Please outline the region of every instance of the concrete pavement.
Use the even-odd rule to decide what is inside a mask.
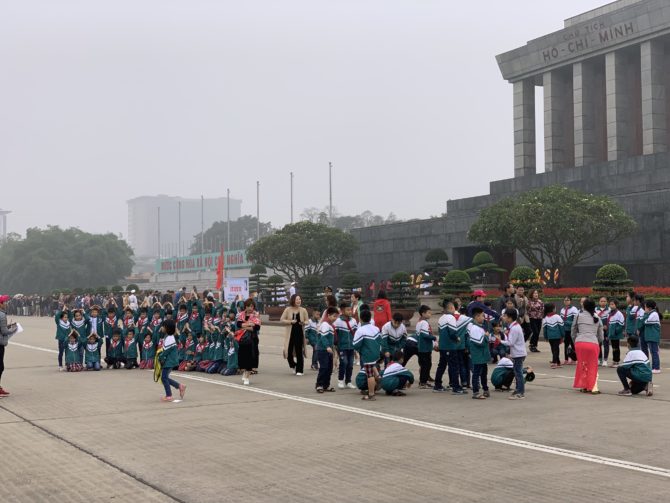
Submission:
[[[391,497],[407,501],[615,501],[664,500],[670,483],[670,460],[667,453],[670,371],[655,377],[655,397],[616,397],[620,385],[612,368],[601,369],[601,396],[582,395],[571,390],[573,367],[550,371],[548,346],[528,359],[539,377],[527,387],[527,400],[515,402],[498,393],[484,401],[414,389],[404,398],[381,397],[374,403],[362,402],[354,389],[319,396],[313,391],[315,374],[295,377],[281,357],[281,328],[265,326],[261,334],[261,369],[248,389],[238,377],[174,374],[189,387],[185,402],[160,403],[162,389],[147,371],[116,370],[70,374],[57,371],[52,319],[22,318],[26,332],[15,337],[7,350],[2,383],[13,395],[0,401],[0,444],[2,451],[0,501],[110,501],[126,498],[147,501],[219,502],[224,501],[272,502],[333,501],[385,501]],[[667,363],[670,352],[664,351],[660,358]],[[416,358],[409,367],[416,372]]]

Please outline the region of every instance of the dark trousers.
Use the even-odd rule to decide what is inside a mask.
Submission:
[[[252,355],[252,369],[258,369],[259,365],[259,338],[257,332],[254,332],[254,334],[252,337],[253,357]]]
[[[303,351],[304,347],[304,337],[301,332],[297,334],[292,331],[290,335],[288,346],[287,357],[288,364],[291,369],[295,369],[296,373],[304,373],[304,355]],[[295,362],[294,359],[294,352],[295,354]]]
[[[58,344],[58,366],[61,367],[63,366],[63,357],[66,345],[66,341],[60,341],[59,339]]]
[[[435,380],[434,387],[436,389],[443,387],[443,377],[445,372],[447,368],[448,358],[448,351],[444,350],[440,350],[440,356],[435,376]]]
[[[471,360],[469,353],[465,351],[461,351],[460,377],[462,387],[468,387],[470,384],[470,374],[472,369],[472,365]]]
[[[172,369],[170,368],[163,368],[161,372],[161,380],[164,387],[166,396],[172,396],[172,393],[170,387],[174,387],[175,389],[179,389],[180,384],[176,381],[170,378],[169,376]]]
[[[523,372],[523,363],[526,357],[515,357],[517,358],[512,358],[513,362],[513,366],[516,386],[515,393],[524,395],[525,389],[525,384]]]
[[[317,350],[317,356],[319,367],[316,384],[316,388],[321,387],[325,389],[330,388],[330,382],[333,364],[333,354],[328,352],[325,350]]]
[[[4,370],[4,363],[5,347],[7,346],[1,345],[0,346],[0,381]]]
[[[549,339],[549,343],[551,348],[552,358],[552,359],[551,363],[560,365],[561,362],[560,357],[560,339]]]
[[[312,368],[316,368],[318,365],[317,354],[316,350],[316,346],[312,344],[311,346],[312,350],[312,357],[311,364]]]
[[[619,363],[620,361],[620,340],[616,339],[618,340],[611,340],[610,342],[612,347],[613,359],[614,363]]]
[[[483,390],[489,391],[487,379],[488,370],[488,366],[485,362],[484,364],[473,364],[472,383],[472,389],[473,393],[478,393],[480,388],[480,383]]]
[[[531,331],[530,344],[529,342],[530,347],[536,348],[539,340],[539,336],[542,324],[542,319],[530,318],[530,325]]]
[[[432,367],[432,352],[419,352],[418,357],[420,369],[420,384],[426,384],[430,376],[430,371]]]
[[[574,346],[574,342],[571,336],[571,331],[566,331],[564,335],[564,358],[567,362],[568,359],[576,360],[576,356]]]
[[[521,327],[524,334],[524,339],[527,343],[531,335],[531,330],[530,323],[526,322],[522,322],[524,323],[521,323]]]
[[[127,369],[138,368],[138,364],[136,359],[132,359],[130,358],[125,360],[125,368]]]
[[[603,340],[602,344],[600,344],[599,353],[599,360],[607,360],[609,356],[610,344],[609,338],[605,336]]]
[[[496,387],[496,389],[502,389],[503,387],[509,389],[511,386],[514,380],[515,376],[514,370],[513,369],[509,369],[509,371],[505,373],[501,384],[500,387]]]
[[[418,346],[411,344],[410,345],[406,345],[404,349],[403,350],[404,366],[407,367],[409,361],[414,355],[418,355]]]
[[[354,349],[348,350],[339,350],[339,360],[338,379],[340,382],[344,380],[346,384],[351,383],[353,370],[354,354]]]
[[[632,376],[632,372],[630,367],[617,367],[617,374],[621,381],[625,390],[630,390],[634,394],[638,394],[646,389],[647,383],[642,382],[633,380]]]
[[[463,350],[451,350],[447,352],[448,354],[448,368],[449,384],[452,390],[455,391],[462,390],[461,380],[461,370],[462,358]]]

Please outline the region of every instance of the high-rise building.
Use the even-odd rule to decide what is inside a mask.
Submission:
[[[228,201],[226,197],[207,199],[192,199],[163,195],[141,196],[128,201],[128,239],[136,257],[156,258],[162,256],[174,256],[187,254],[195,236],[200,233],[203,219],[205,231],[216,221],[226,221],[228,217]],[[237,220],[241,215],[241,200],[230,198],[230,220]],[[179,229],[179,208],[181,202],[181,233]]]

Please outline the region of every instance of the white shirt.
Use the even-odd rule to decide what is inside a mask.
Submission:
[[[138,304],[137,297],[133,294],[131,294],[128,299],[129,305],[132,308],[130,309],[137,310],[138,308]]]

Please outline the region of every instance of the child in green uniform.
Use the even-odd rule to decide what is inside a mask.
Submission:
[[[141,350],[141,354],[140,369],[154,369],[154,361],[156,350],[155,344],[152,339],[152,335],[150,331],[144,335],[144,340],[142,344]]]
[[[623,314],[619,309],[619,305],[617,299],[611,300],[609,305],[610,309],[608,323],[608,337],[612,348],[613,358],[613,367],[618,368],[620,361],[620,342],[623,338],[625,321]]]
[[[124,365],[126,369],[132,369],[138,367],[137,357],[138,355],[137,347],[138,335],[134,326],[130,326],[124,331],[126,332],[123,347],[123,353]]]
[[[551,369],[561,368],[560,349],[560,344],[562,343],[564,335],[564,323],[562,318],[555,311],[555,305],[552,303],[548,303],[544,305],[544,317],[542,321],[541,330],[545,340],[549,342],[552,354]]]
[[[225,346],[227,354],[227,360],[225,368],[220,371],[221,375],[228,376],[236,375],[238,370],[238,344],[232,331],[228,331],[226,337],[226,344]]]
[[[84,349],[84,360],[87,370],[93,370],[97,371],[101,370],[100,360],[101,361],[100,353],[103,340],[101,336],[94,334],[90,334],[87,339]]]
[[[412,373],[403,366],[404,359],[403,352],[399,350],[394,353],[391,357],[391,361],[384,371],[381,377],[381,388],[384,389],[387,395],[398,396],[406,396],[403,390],[410,387],[414,382],[414,377]]]
[[[468,327],[467,347],[469,348],[471,362],[473,366],[472,375],[472,383],[473,399],[485,399],[490,397],[487,378],[488,372],[488,362],[490,358],[489,343],[489,335],[482,326],[484,322],[485,318],[483,309],[479,307],[473,307],[471,311],[472,317],[472,322]],[[483,390],[483,394],[479,393],[480,383]]]
[[[66,348],[68,337],[72,329],[69,319],[69,313],[66,307],[62,311],[58,311],[55,316],[56,332],[55,338],[58,342],[58,361],[59,371],[63,371],[63,357]]]
[[[656,302],[652,300],[646,300],[644,310],[644,315],[642,319],[643,330],[640,330],[640,341],[641,349],[647,356],[651,356],[652,373],[656,374],[661,373],[659,350],[661,324],[660,326],[661,315],[658,310]]]
[[[215,327],[210,323],[206,325],[207,329],[211,334],[213,345],[211,352],[212,361],[206,371],[209,374],[219,373],[224,365],[224,358],[225,354],[224,347],[224,338],[219,327]]]
[[[312,316],[308,322],[305,329],[305,335],[308,343],[312,349],[312,354],[311,369],[317,371],[318,367],[316,348],[318,337],[320,314],[318,310],[314,309],[312,313]]]
[[[123,341],[121,340],[122,330],[117,327],[112,329],[111,338],[105,359],[108,369],[110,368],[119,369],[124,361],[123,354]]]
[[[165,390],[165,395],[161,400],[168,402],[173,400],[171,386],[180,391],[180,398],[184,398],[186,386],[170,378],[170,372],[178,365],[177,350],[177,346],[175,338],[176,326],[174,320],[166,320],[163,325],[165,335],[163,343],[163,349],[159,355],[159,360],[162,365],[161,376],[161,380]]]
[[[196,344],[194,357],[193,361],[187,362],[184,371],[196,371],[203,359],[203,355],[207,347],[207,345],[203,334],[198,337],[198,343]]]
[[[381,337],[379,328],[375,325],[370,323],[372,318],[372,314],[369,310],[365,309],[360,312],[361,327],[356,331],[353,342],[354,349],[359,352],[361,360],[361,365],[368,379],[368,394],[362,397],[363,400],[376,400],[375,395],[376,386],[380,379],[377,363],[380,358],[381,350]]]
[[[68,337],[65,352],[65,358],[66,370],[69,372],[80,372],[83,368],[81,362],[81,346],[80,337],[76,329],[72,329]]]
[[[432,354],[436,338],[433,334],[429,323],[432,313],[428,306],[422,305],[419,309],[419,313],[420,319],[417,323],[416,328],[416,337],[418,345],[417,352],[420,370],[419,389],[429,389],[429,381],[432,381],[430,374],[432,366]]]
[[[196,343],[193,338],[193,334],[189,331],[183,344],[183,360],[180,362],[178,370],[183,371],[189,370],[194,364],[196,349]]]
[[[639,347],[639,338],[634,335],[628,337],[628,352],[622,365],[617,368],[617,373],[623,385],[623,389],[618,394],[624,396],[628,396],[640,393],[645,390],[647,396],[653,396],[652,373],[650,370],[648,357]]]

